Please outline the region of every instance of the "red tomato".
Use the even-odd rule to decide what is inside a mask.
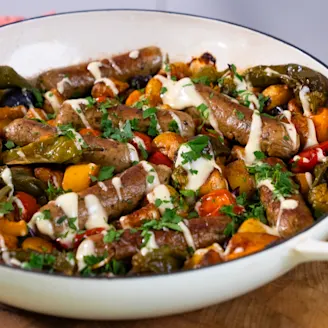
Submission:
[[[165,155],[158,151],[157,151],[153,153],[148,159],[149,162],[157,165],[162,164],[167,166],[171,168],[173,167],[173,162]]]
[[[24,192],[17,192],[16,194],[16,198],[18,198],[21,202],[24,208],[20,214],[20,218],[26,221],[27,222],[29,222],[34,213],[35,213],[39,210],[40,206],[34,197]]]
[[[105,96],[99,96],[101,97],[97,97],[96,100],[98,103],[101,103],[106,101],[107,99],[107,97]]]
[[[143,133],[139,132],[133,132],[134,136],[136,137],[138,137],[133,140],[131,140],[131,144],[137,149],[139,149],[139,143],[135,140],[138,138],[140,138],[143,142],[145,145],[145,150],[149,153],[151,152],[152,148],[151,143],[152,145],[152,139],[147,135]]]
[[[81,234],[77,234],[75,237],[74,242],[74,248],[77,248],[84,238],[93,235],[98,234],[105,230],[105,228],[99,227],[100,228],[96,228],[90,229]]]
[[[198,213],[201,217],[221,215],[220,210],[223,206],[228,205],[232,205],[236,204],[236,200],[232,193],[225,189],[220,189],[209,193],[203,196],[200,200],[200,205],[198,208]],[[234,207],[234,211],[236,214],[240,214],[243,208],[237,205]]]
[[[101,132],[98,130],[93,129],[89,128],[83,128],[85,129],[81,129],[79,132],[82,136],[87,135],[89,135],[96,136],[96,137],[101,135]]]

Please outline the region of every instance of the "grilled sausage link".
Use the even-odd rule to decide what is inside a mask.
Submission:
[[[235,140],[242,145],[246,145],[249,138],[252,121],[253,110],[232,101],[226,96],[213,91],[212,89],[206,86],[198,84],[196,88],[205,100],[211,109],[217,122],[219,130],[221,131],[226,138]],[[270,156],[288,159],[298,152],[300,143],[298,134],[297,136],[296,145],[290,137],[286,128],[283,123],[278,120],[271,118],[262,116],[262,125],[261,150]],[[236,115],[236,111],[242,113],[242,119]]]
[[[130,53],[126,53],[112,57],[111,59],[107,59],[101,60],[101,66],[99,67],[102,77],[113,77],[125,81],[137,75],[145,75],[154,74],[160,70],[162,63],[162,55],[160,49],[156,47],[148,47],[138,50],[138,58],[131,58]],[[95,81],[94,77],[88,69],[90,62],[77,65],[56,69],[50,70],[41,74],[38,79],[38,87],[44,90],[58,89],[57,84],[62,82],[63,84],[63,90],[62,95],[65,99],[76,98],[83,96],[90,92]],[[61,81],[66,78],[66,82]]]
[[[153,168],[155,172],[147,172],[143,166],[141,161],[140,163],[128,169],[119,175],[121,182],[120,194],[119,195],[113,184],[111,179],[103,181],[102,185],[97,184],[83,191],[78,193],[79,198],[78,203],[78,225],[81,230],[85,228],[85,224],[89,217],[87,209],[83,198],[88,195],[95,195],[106,212],[108,220],[110,221],[119,217],[124,214],[131,213],[138,205],[149,190],[147,190],[147,178],[149,174],[157,174],[160,183],[168,183],[172,171],[167,166],[161,165],[156,166],[150,164]],[[46,210],[50,210],[51,220],[54,231],[54,236],[51,236],[52,238],[60,236],[63,232],[64,226],[56,223],[57,219],[65,215],[62,209],[56,205],[55,201],[51,201],[40,209],[41,213]]]
[[[221,244],[226,238],[224,232],[226,225],[232,220],[226,216],[218,216],[216,217],[206,217],[190,219],[185,223],[190,232],[194,242],[196,249],[207,247],[216,242]],[[138,252],[141,247],[143,238],[140,231],[136,232],[131,232],[130,229],[126,229],[118,241],[106,244],[103,240],[103,235],[94,235],[89,238],[95,243],[95,250],[97,255],[103,255],[106,250],[110,257],[118,260],[131,257]],[[188,245],[182,232],[172,231],[173,230],[165,231],[162,230],[154,232],[156,243],[159,247],[167,245],[175,249],[186,250]]]
[[[294,235],[299,232],[313,224],[314,221],[311,213],[300,193],[294,194],[289,197],[285,197],[286,200],[294,200],[298,203],[296,208],[292,209],[285,209],[280,213],[281,203],[274,195],[273,192],[266,186],[261,186],[259,189],[261,203],[262,203],[266,211],[267,219],[271,225],[277,227],[280,236],[284,237],[288,237]],[[286,167],[282,161],[276,158],[267,158],[266,163],[272,166],[279,164],[282,166],[282,170],[286,171]]]
[[[162,132],[166,132],[170,130],[170,124],[177,116],[181,124],[181,134],[186,137],[191,137],[195,135],[195,127],[194,122],[191,116],[181,111],[171,110],[163,110],[157,110],[156,116]],[[143,118],[143,111],[140,109],[120,105],[108,109],[108,119],[112,121],[114,126],[118,127],[119,123],[123,123],[129,120],[138,119],[138,131],[147,132],[150,122],[150,118]],[[72,107],[70,103],[64,103],[61,108],[56,120],[57,125],[72,123],[76,129],[84,128],[85,126],[81,118]],[[86,120],[91,127],[95,129],[100,129],[101,127],[102,112],[94,106],[89,106],[81,104],[80,108]]]

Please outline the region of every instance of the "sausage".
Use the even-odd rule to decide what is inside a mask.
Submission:
[[[272,226],[277,226],[278,221],[279,219],[278,233],[283,237],[288,237],[294,235],[298,232],[312,225],[314,221],[312,215],[303,198],[301,194],[294,194],[289,197],[285,197],[285,199],[290,200],[294,200],[298,202],[298,206],[294,209],[286,209],[282,211],[279,221],[280,204],[279,200],[275,198],[273,192],[269,188],[265,186],[261,186],[259,189],[260,199],[266,211],[267,218],[269,222]],[[276,164],[280,164],[283,168],[283,170],[286,170],[284,163],[280,160],[276,158],[267,158],[266,163],[273,166]]]
[[[147,75],[157,73],[161,67],[162,63],[162,55],[160,49],[156,47],[147,47],[139,50],[137,58],[131,58],[128,53],[115,56],[110,59],[102,59],[100,69],[103,77],[113,77],[123,81],[127,81],[134,76],[139,75]],[[66,99],[71,98],[77,98],[85,95],[90,92],[95,80],[94,76],[89,71],[87,68],[90,62],[77,65],[57,69],[53,69],[43,73],[38,78],[37,84],[40,89],[45,90],[57,89],[57,84],[66,78],[67,82],[62,86],[64,86],[62,94]]]
[[[143,111],[140,109],[129,107],[124,105],[120,105],[108,109],[108,118],[112,121],[114,126],[118,127],[120,123],[126,122],[128,120],[138,119],[138,130],[142,132],[147,132],[150,122],[149,118],[143,119]],[[173,116],[178,117],[181,123],[182,133],[184,137],[191,137],[195,135],[195,127],[194,122],[190,115],[181,111],[171,110],[163,110],[157,110],[156,116],[162,132],[166,132],[170,130],[170,123],[174,120]],[[56,120],[56,125],[72,123],[75,128],[78,129],[84,128],[85,126],[80,117],[75,111],[69,103],[64,103],[61,108]],[[80,107],[86,120],[93,129],[101,129],[102,112],[94,106],[89,106],[81,104]]]
[[[191,219],[185,222],[193,238],[196,249],[207,247],[216,242],[221,244],[226,238],[224,231],[225,227],[232,220],[226,216],[218,216],[216,217],[204,217]],[[143,238],[140,231],[132,232],[128,229],[126,229],[118,241],[106,244],[103,241],[103,235],[94,235],[88,238],[94,241],[95,247],[96,255],[102,255],[106,250],[110,257],[119,260],[131,257],[138,252],[141,247]],[[188,245],[182,232],[173,231],[171,230],[167,231],[159,230],[154,232],[156,243],[159,247],[168,245],[174,249],[181,250],[187,250]]]
[[[81,230],[85,228],[85,224],[88,218],[88,212],[84,201],[84,197],[91,194],[96,195],[105,211],[110,222],[111,221],[125,214],[130,213],[138,206],[140,202],[147,193],[147,177],[149,173],[145,170],[141,162],[118,175],[121,180],[121,198],[118,194],[112,183],[112,179],[103,181],[103,186],[97,184],[78,193],[79,198],[78,203],[78,225]],[[41,212],[49,209],[51,216],[51,220],[56,236],[59,236],[63,232],[64,226],[55,223],[56,220],[64,215],[64,213],[60,207],[56,206],[55,201],[51,201],[40,209]],[[172,171],[167,166],[161,165],[156,166],[149,164],[153,167],[157,174],[160,183],[164,184],[168,183]]]
[[[43,138],[53,136],[56,134],[56,128],[42,123],[37,121],[23,118],[20,118],[13,121],[8,125],[4,128],[6,139],[12,140],[15,144],[19,146],[23,146],[33,142],[39,141]]]
[[[219,130],[221,131],[226,138],[235,140],[243,146],[247,144],[249,138],[252,120],[253,111],[246,107],[231,101],[227,96],[214,92],[211,88],[197,83],[196,88],[211,109],[217,122]],[[261,150],[270,156],[288,159],[298,152],[299,146],[299,136],[297,135],[296,145],[293,143],[283,123],[278,120],[271,118],[262,116],[262,123]],[[243,118],[239,119],[235,113],[237,110],[243,114]]]
[[[123,143],[110,139],[105,139],[97,137],[90,135],[82,136],[89,148],[83,149],[83,153],[82,158],[84,162],[95,163],[104,166],[115,166],[115,172],[121,172],[130,167],[134,159],[129,155],[131,155],[127,143]]]

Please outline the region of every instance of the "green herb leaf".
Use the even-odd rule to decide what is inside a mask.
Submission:
[[[160,93],[161,95],[165,94],[168,90],[166,87],[162,87],[160,91]]]
[[[234,113],[237,117],[239,120],[243,120],[245,117],[245,115],[240,111],[236,109],[234,109]]]
[[[11,149],[17,146],[15,144],[13,141],[9,140],[4,144],[7,149]]]
[[[178,125],[176,121],[174,120],[170,121],[170,122],[168,127],[169,131],[179,134],[180,134],[179,126]]]
[[[38,89],[34,88],[31,89],[33,90],[31,90],[36,100],[36,104],[35,104],[37,108],[42,108],[43,106],[43,101],[44,103],[43,97],[41,93]]]
[[[51,218],[51,214],[50,210],[43,210],[42,213],[43,214],[42,219],[45,220],[50,220]]]
[[[106,235],[105,235],[103,239],[104,243],[110,243],[119,240],[124,231],[125,230],[109,230]]]
[[[147,182],[151,184],[154,182],[155,177],[152,175],[148,175],[147,178]]]
[[[103,181],[109,179],[113,177],[113,175],[115,168],[114,166],[102,166],[100,170],[98,176],[98,181]]]
[[[261,151],[256,151],[255,150],[254,155],[257,160],[262,160],[266,158],[266,155]]]
[[[157,113],[157,108],[153,107],[151,107],[143,111],[143,118],[145,119]]]
[[[13,211],[14,209],[12,202],[12,200],[8,200],[10,201],[2,202],[0,204],[0,214],[3,214],[1,215],[7,214]]]

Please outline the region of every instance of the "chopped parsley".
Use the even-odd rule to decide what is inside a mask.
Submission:
[[[75,223],[77,219],[77,217],[72,217],[74,218],[68,218],[67,220],[69,228],[76,231],[77,229],[77,227]]]
[[[98,101],[94,98],[89,96],[85,98],[88,102],[88,103],[87,107],[91,107],[95,105],[97,102]]]
[[[139,126],[139,119],[135,118],[131,120],[130,121],[131,129],[135,131],[138,131],[139,129],[138,124]]]
[[[134,107],[138,109],[142,109],[144,105],[145,106],[149,104],[149,99],[147,98],[143,98],[145,99],[142,99],[133,104],[133,108]]]
[[[197,107],[198,112],[199,111],[202,118],[202,119],[207,120],[209,116],[209,113],[208,106],[203,103]]]
[[[240,111],[236,109],[234,109],[234,114],[236,115],[239,120],[243,120],[245,117],[244,113],[243,113]]]
[[[188,197],[192,197],[196,196],[196,195],[195,191],[187,189],[183,190],[180,190],[180,192],[183,196]]]
[[[12,200],[8,200],[10,201],[2,202],[0,204],[0,214],[2,215],[7,214],[13,211],[14,209],[12,202]]]
[[[209,141],[209,137],[205,135],[201,135],[196,137],[192,140],[186,143],[186,145],[188,145],[190,149],[190,151],[182,153],[181,155],[183,159],[183,160],[182,164],[186,164],[186,163],[194,161],[201,157],[204,157],[211,160],[212,156],[210,155],[205,153],[204,151],[208,146]]]
[[[262,160],[266,158],[266,155],[261,151],[256,151],[255,150],[254,155],[257,160]]]
[[[50,210],[47,209],[47,210],[42,211],[42,219],[45,220],[50,220],[51,218],[51,214]]]
[[[149,136],[156,137],[159,133],[158,128],[157,130],[158,123],[157,118],[155,114],[154,114],[150,116],[150,124],[148,128],[148,134]]]
[[[203,84],[209,86],[210,86],[211,81],[210,80],[208,76],[199,76],[201,77],[192,78],[192,82],[194,83],[198,83]]]
[[[124,231],[125,230],[109,230],[106,235],[105,235],[103,239],[104,243],[110,243],[119,240]]]
[[[192,175],[197,175],[198,174],[198,170],[191,169],[189,170]]]
[[[183,85],[183,87],[192,86],[194,85],[192,83],[188,83],[188,84]]]
[[[259,112],[262,112],[266,104],[269,99],[269,97],[264,97],[263,94],[259,94],[258,96],[259,106]]]
[[[147,182],[151,184],[154,182],[155,177],[152,175],[148,175],[147,178]]]
[[[139,143],[138,146],[139,149],[143,158],[143,159],[147,159],[148,157],[148,153],[141,143]]]
[[[233,73],[233,77],[234,76],[241,81],[243,81],[243,77],[239,74],[237,72],[236,66],[233,64],[228,64],[229,70]]]
[[[286,135],[282,138],[287,141],[290,140],[290,137]]]
[[[9,140],[4,144],[7,149],[11,149],[17,146],[15,144],[13,141]]]
[[[56,198],[60,195],[65,194],[65,190],[59,187],[58,188],[53,185],[49,180],[48,183],[48,188],[45,190],[48,196],[48,199],[51,200],[55,199]],[[68,193],[68,190],[67,191]]]
[[[113,175],[115,168],[114,166],[102,166],[100,170],[98,176],[98,177],[91,175],[90,176],[90,177],[93,182],[98,181],[103,181],[109,179],[113,177]]]
[[[153,107],[151,107],[143,111],[143,118],[145,119],[153,115],[154,114],[156,114],[157,110],[157,108]]]
[[[30,270],[35,269],[41,270],[45,267],[51,267],[55,264],[56,258],[54,255],[48,254],[41,254],[32,252],[30,255],[29,261],[25,262],[22,264],[22,268]]]
[[[176,121],[175,120],[171,120],[173,121],[170,121],[168,128],[169,131],[179,134],[180,132],[179,127]]]
[[[34,88],[31,89],[33,90],[31,90],[33,94],[36,101],[35,106],[39,108],[42,108],[43,106],[43,97],[41,93],[38,89]]]
[[[162,87],[160,91],[160,93],[161,95],[165,94],[168,90],[166,87]]]

